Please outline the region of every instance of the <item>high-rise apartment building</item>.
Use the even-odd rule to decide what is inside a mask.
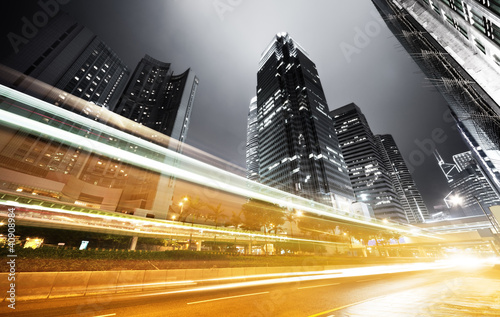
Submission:
[[[256,108],[250,111],[250,120],[256,120],[258,140],[247,144],[248,161],[253,159],[250,150],[257,148],[258,158],[258,179],[261,183],[304,197],[323,203],[346,209],[354,198],[345,163],[334,131],[327,103],[316,67],[305,50],[286,33],[278,33],[261,56],[257,78],[257,95]]]
[[[46,89],[40,89],[38,81],[62,90],[66,93],[108,108],[113,108],[124,89],[130,74],[128,68],[109,47],[87,28],[77,22],[66,14],[59,13],[49,21],[47,25],[39,30],[36,36],[20,47],[18,52],[6,58],[0,63],[18,72],[9,74],[3,70],[0,79],[0,83],[15,89],[59,105],[64,103],[66,95],[61,94],[50,99]]]
[[[390,29],[430,80],[446,99],[461,134],[472,155],[496,192],[500,194],[500,81],[496,80],[500,77],[500,4],[499,0],[477,1],[470,0],[452,1],[420,0],[372,0]]]
[[[408,222],[407,218],[404,212],[393,184],[375,137],[371,130],[365,117],[358,106],[352,103],[332,111],[330,113],[334,121],[334,125],[344,159],[348,167],[349,176],[351,181],[354,192],[358,201],[369,204],[373,209],[376,217],[382,219],[388,219],[399,222]]]
[[[199,80],[190,69],[179,75],[174,75],[170,64],[159,61],[147,55],[139,62],[132,76],[119,103],[111,110],[118,114],[173,138],[184,143],[187,133],[190,116]]]
[[[381,151],[384,162],[391,178],[393,184],[409,223],[420,223],[429,220],[430,216],[427,208],[411,174],[395,141],[392,135],[387,134],[383,135],[374,135]]]

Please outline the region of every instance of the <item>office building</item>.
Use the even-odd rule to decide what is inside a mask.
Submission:
[[[258,144],[258,132],[257,109],[257,97],[253,97],[250,102],[248,118],[247,131],[246,156],[246,175],[247,179],[255,181],[259,181],[259,167]]]
[[[375,137],[381,151],[384,162],[391,178],[393,184],[409,223],[419,223],[424,222],[429,219],[429,213],[421,195],[397,145],[392,135],[386,134],[384,135],[376,135]]]
[[[444,200],[450,210],[450,214],[453,218],[484,215],[483,209],[487,211],[490,206],[500,205],[500,200],[499,198],[475,161],[471,152],[470,151],[458,154],[453,156],[454,163],[445,163],[443,159],[436,153],[438,159],[438,163],[448,181],[450,192]]]
[[[134,71],[122,97],[112,111],[120,115],[182,142],[177,147],[185,141],[189,125],[189,121],[199,80],[190,69],[179,75],[174,75],[170,64],[159,61],[146,54]]]
[[[445,97],[461,134],[482,172],[492,185],[498,195],[500,192],[500,97],[500,73],[500,7],[498,1],[475,1],[471,0],[453,1],[418,0],[372,0],[391,30],[432,83]]]
[[[257,77],[257,92],[256,109],[250,110],[250,121],[256,115],[257,135],[258,141],[252,139],[247,146],[248,152],[247,160],[256,162],[250,150],[257,148],[258,162],[258,178],[259,182],[287,192],[346,210],[354,198],[347,171],[332,123],[327,102],[316,67],[306,51],[286,33],[278,33],[261,55]]]
[[[120,97],[130,74],[128,68],[112,50],[87,28],[77,22],[67,14],[59,13],[51,19],[48,24],[39,30],[36,36],[20,47],[18,52],[6,58],[0,63],[14,71],[1,70],[0,83],[17,90],[58,105],[62,105],[69,94],[107,108],[113,108]],[[38,80],[49,86],[62,90],[66,93],[53,95],[44,88],[40,87]]]
[[[347,164],[349,175],[354,192],[358,201],[369,204],[373,208],[375,216],[380,219],[386,219],[398,222],[407,222],[408,220],[399,200],[398,195],[392,183],[391,177],[385,166],[385,163],[375,137],[371,130],[365,117],[358,106],[352,103],[332,111],[330,113],[334,121],[335,130],[346,165]]]

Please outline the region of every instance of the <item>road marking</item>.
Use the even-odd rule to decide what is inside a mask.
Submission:
[[[356,281],[357,283],[362,282],[372,281],[382,279],[380,278],[371,278],[373,279],[368,279]]]
[[[312,288],[321,287],[328,286],[337,285],[341,283],[334,283],[330,284],[325,284],[321,285],[309,286],[296,288],[300,290],[301,289],[305,289]]]
[[[104,315],[94,316],[95,317],[105,317],[112,316],[116,316],[116,313],[111,313],[113,314],[108,314]]]
[[[203,303],[208,302],[221,300],[228,299],[243,297],[258,295],[264,294],[268,294],[270,292],[268,291],[266,292],[255,293],[240,295],[225,297],[218,298],[206,300],[193,302],[187,303],[188,305],[193,304]]]
[[[356,305],[366,302],[375,300],[386,296],[388,295],[384,295],[376,297],[375,297],[360,301],[346,305],[329,310],[323,312],[308,316],[309,317],[315,317],[319,316],[332,312],[340,310],[346,308]],[[335,315],[330,315],[333,316]]]

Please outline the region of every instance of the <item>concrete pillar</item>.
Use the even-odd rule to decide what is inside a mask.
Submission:
[[[132,238],[130,246],[130,250],[135,250],[136,248],[137,243],[138,239],[138,238],[139,237],[136,236],[132,237]]]

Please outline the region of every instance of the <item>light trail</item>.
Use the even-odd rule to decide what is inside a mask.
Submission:
[[[260,232],[250,232],[237,229],[220,229],[207,225],[201,225],[181,224],[177,222],[167,220],[153,219],[136,216],[122,214],[114,215],[110,213],[107,215],[87,213],[27,204],[9,201],[4,202],[0,201],[0,205],[9,206],[15,206],[19,208],[24,208],[32,210],[49,211],[54,213],[88,217],[100,220],[124,221],[129,223],[129,227],[119,223],[105,223],[105,225],[87,224],[76,223],[72,222],[71,226],[75,226],[90,228],[97,228],[101,229],[133,233],[134,234],[143,234],[161,236],[168,236],[173,233],[169,231],[161,231],[157,232],[142,230],[137,230],[137,226],[152,225],[157,225],[155,229],[160,230],[163,228],[168,229],[174,229],[192,231],[196,233],[200,231],[221,234],[232,237],[237,236],[241,236],[253,239],[259,238],[263,241],[290,241],[338,245],[343,243],[295,238],[284,236],[267,235]],[[23,212],[18,209],[16,217],[21,220],[41,221],[55,223],[61,223],[56,219],[34,219],[28,216],[23,216]],[[174,235],[179,236],[184,235],[188,237],[189,233],[179,234],[177,231]],[[5,211],[2,216],[7,216]]]
[[[287,207],[309,212],[316,215],[325,216],[333,220],[340,220],[374,228],[383,229],[404,233],[408,235],[425,237],[435,239],[443,239],[415,227],[396,224],[387,224],[376,219],[358,216],[349,216],[347,212],[297,196],[254,182],[173,151],[92,120],[1,85],[0,86],[0,94],[12,100],[35,107],[41,112],[46,112],[64,118],[76,125],[81,125],[91,131],[96,131],[122,141],[139,146],[148,153],[160,154],[164,156],[163,162],[134,153],[79,135],[75,134],[47,124],[0,109],[0,121],[6,126],[38,135],[51,138],[65,144],[99,154],[164,175],[168,175],[191,182],[244,197],[257,199]],[[99,134],[98,139],[104,139]],[[176,166],[181,164],[184,168]],[[214,179],[215,175],[220,181]]]
[[[252,296],[260,295],[265,294],[269,294],[269,292],[267,290],[266,292],[262,292],[256,293],[246,294],[231,296],[217,298],[206,300],[186,303],[189,304],[187,305],[204,303],[215,301],[230,299],[245,297]]]
[[[322,280],[329,279],[335,279],[347,277],[370,276],[384,274],[389,274],[430,270],[448,269],[457,267],[457,263],[414,263],[412,264],[388,265],[356,268],[335,270],[313,271],[306,272],[282,273],[283,274],[296,274],[300,276],[267,279],[255,281],[240,282],[225,284],[196,287],[187,289],[168,291],[164,291],[147,294],[136,295],[138,297],[159,296],[164,295],[195,292],[221,290],[249,287],[274,285],[288,283],[297,283],[301,282]],[[195,282],[200,283],[204,281],[222,281],[225,279],[211,279],[209,280],[195,280]],[[253,277],[267,277],[267,275],[257,275]],[[248,278],[252,276],[241,276],[236,278]]]

